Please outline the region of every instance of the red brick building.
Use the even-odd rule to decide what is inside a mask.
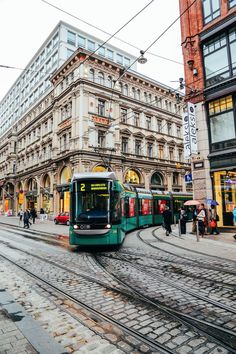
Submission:
[[[234,208],[236,214],[236,0],[179,0],[181,19],[182,48],[184,60],[186,95],[186,101],[194,103],[196,110],[198,154],[192,157],[193,179],[194,197],[203,201],[207,198],[214,199],[219,203],[218,212],[220,217],[219,226],[232,226],[236,224],[233,214]]]

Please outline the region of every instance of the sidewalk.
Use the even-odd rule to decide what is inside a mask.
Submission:
[[[23,222],[19,223],[19,217],[11,216],[7,217],[7,216],[0,215],[0,224],[4,225],[11,225],[15,228],[16,228],[25,232],[30,231],[31,233],[35,233],[44,236],[53,236],[57,238],[68,238],[69,236],[69,226],[65,225],[54,224],[54,222],[50,220],[39,221],[41,220],[37,218],[36,217],[35,224],[30,225],[30,229],[24,229],[23,226]]]
[[[156,231],[157,237],[163,241],[158,246],[168,251],[171,249],[172,253],[173,251],[172,246],[177,247],[179,253],[185,254],[185,250],[190,251],[198,252],[200,254],[216,257],[224,258],[232,261],[236,261],[236,242],[233,237],[234,234],[230,233],[221,233],[218,235],[204,235],[204,237],[199,236],[199,243],[197,240],[196,234],[191,233],[192,223],[187,223],[187,233],[185,234],[179,235],[178,225],[172,225],[172,233],[168,236],[165,235],[165,231],[162,227]]]
[[[0,289],[0,354],[11,354],[22,353],[35,354],[39,353],[62,354],[67,353],[62,346],[41,327],[31,316],[27,314],[23,307],[19,304],[15,302],[14,298],[4,289]]]

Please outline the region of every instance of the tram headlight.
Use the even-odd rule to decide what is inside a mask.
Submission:
[[[110,229],[111,228],[111,224],[107,224],[105,227],[106,229]]]
[[[74,225],[74,229],[78,229],[80,227],[78,225]]]

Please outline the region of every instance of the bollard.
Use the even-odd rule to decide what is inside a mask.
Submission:
[[[197,242],[201,241],[199,239],[199,230],[198,219],[196,222],[196,232]]]
[[[174,215],[174,225],[176,228],[176,215]]]
[[[178,222],[179,236],[180,238],[181,236],[181,229],[180,220],[179,218]]]

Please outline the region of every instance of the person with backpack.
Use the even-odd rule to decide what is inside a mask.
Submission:
[[[23,220],[24,224],[23,228],[28,228],[29,230],[30,224],[30,220],[29,222],[30,216],[30,212],[26,209],[23,215]]]
[[[32,209],[31,207],[30,213],[31,219],[32,217],[33,224],[35,224],[35,218],[37,217],[37,213],[34,207]]]
[[[166,230],[166,236],[170,236],[168,235],[172,232],[171,225],[172,219],[172,215],[171,211],[170,211],[168,206],[165,206],[165,209],[162,214],[164,222],[164,226]]]

